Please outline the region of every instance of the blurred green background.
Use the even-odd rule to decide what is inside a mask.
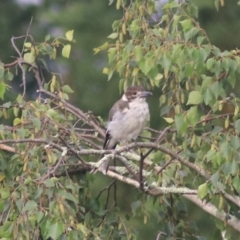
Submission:
[[[36,41],[44,41],[44,37],[48,34],[55,36],[64,35],[67,30],[74,30],[74,37],[76,42],[73,46],[70,59],[64,59],[61,57],[55,62],[49,60],[48,64],[51,71],[61,72],[64,82],[69,85],[75,92],[72,96],[70,101],[76,106],[86,111],[90,111],[106,120],[110,108],[113,102],[117,100],[119,96],[119,76],[115,75],[110,81],[107,81],[107,76],[102,73],[103,67],[107,65],[107,52],[94,55],[93,48],[103,44],[107,40],[107,36],[111,33],[111,25],[113,21],[120,18],[122,14],[121,10],[117,11],[114,4],[109,6],[109,0],[15,0],[1,0],[0,7],[0,60],[5,63],[13,62],[16,56],[10,40],[12,36],[20,36],[26,33],[31,17],[33,18],[30,34],[34,37]],[[227,50],[240,48],[240,8],[237,4],[237,1],[225,1],[225,5],[217,11],[214,5],[214,0],[192,0],[199,8],[199,16],[197,20],[206,31],[212,43],[218,46],[222,50]],[[206,232],[209,237],[214,233],[211,224],[212,219],[206,214],[201,215],[195,206],[193,211],[191,211],[191,219],[199,224],[200,229],[198,234],[203,236]],[[159,99],[160,89],[153,89],[154,95],[150,100],[151,126],[157,129],[163,128],[160,116],[159,103]],[[141,228],[141,239],[155,239],[158,230],[161,230],[154,218],[145,225],[143,223],[143,219],[137,219],[133,224]],[[121,196],[127,197],[133,201],[138,191],[126,186],[119,183],[118,192],[120,213],[124,214],[131,211],[131,206],[127,205]],[[15,79],[13,83],[12,90],[8,96],[10,99],[13,93],[19,91],[20,79]],[[108,178],[103,178],[101,184],[92,186],[93,194],[108,183]],[[29,98],[36,98],[36,93],[31,88],[31,84],[34,80],[29,77]],[[188,208],[193,208],[193,204],[188,204]]]

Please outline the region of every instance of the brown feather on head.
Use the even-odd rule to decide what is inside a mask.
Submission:
[[[145,89],[141,86],[131,86],[130,88],[129,86],[125,92],[125,95],[129,102],[130,101],[134,99],[139,97],[140,98],[144,98],[153,94],[150,92],[145,91]]]

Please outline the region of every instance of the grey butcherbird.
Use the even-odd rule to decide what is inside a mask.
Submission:
[[[111,109],[109,113],[109,120],[107,128],[105,141],[102,149],[115,149],[118,142],[124,142],[132,140],[136,140],[139,135],[145,126],[149,118],[149,110],[148,105],[146,102],[146,98],[152,95],[152,93],[144,90],[143,86],[130,86],[123,95],[121,99],[116,102]],[[102,165],[102,170],[103,174],[106,174],[109,166],[109,161],[105,161]]]

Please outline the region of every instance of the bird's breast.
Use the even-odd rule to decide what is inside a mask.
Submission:
[[[111,122],[109,122],[108,126],[108,130],[110,133],[112,138],[113,138],[118,141],[128,141],[137,138],[145,126],[149,118],[149,113],[148,104],[145,102],[137,103],[139,102],[130,102],[129,104],[129,108],[124,111],[119,111],[115,113],[113,118]]]

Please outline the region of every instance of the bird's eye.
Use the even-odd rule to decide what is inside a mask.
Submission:
[[[137,92],[134,92],[132,93],[134,97],[135,96],[137,95]]]

